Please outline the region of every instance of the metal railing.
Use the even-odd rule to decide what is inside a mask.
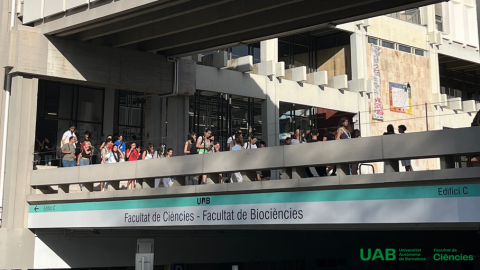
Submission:
[[[305,167],[336,165],[337,171],[337,178],[328,177],[324,179],[335,179],[341,184],[344,180],[355,184],[355,178],[377,183],[401,181],[407,181],[442,179],[452,179],[463,177],[460,171],[469,169],[455,169],[455,156],[480,156],[480,144],[476,143],[480,135],[480,127],[434,131],[388,136],[382,136],[308,144],[303,144],[209,154],[186,156],[91,166],[84,166],[51,170],[39,170],[31,172],[31,185],[35,193],[39,192],[52,193],[52,186],[58,186],[58,193],[70,193],[70,185],[83,184],[85,191],[92,192],[94,183],[108,182],[114,191],[119,191],[119,181],[137,179],[143,189],[154,188],[154,178],[175,177],[179,185],[187,185],[186,176],[208,175],[210,182],[219,183],[221,173],[238,172],[245,172],[247,181],[255,181],[257,171],[274,170],[282,170],[282,179],[300,180],[305,178]],[[442,172],[449,171],[450,173],[436,175],[433,171],[408,172],[399,173],[399,161],[403,159],[423,159],[425,158],[440,158]],[[371,175],[350,175],[350,163],[370,163],[372,162],[384,162],[384,173]],[[178,192],[195,192],[196,189],[190,190],[186,187],[177,187],[186,190]],[[479,174],[470,174],[466,176],[477,178]],[[270,187],[275,188],[275,181],[270,181]]]

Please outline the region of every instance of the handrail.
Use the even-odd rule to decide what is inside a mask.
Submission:
[[[453,168],[451,156],[460,155],[474,155],[480,153],[480,144],[476,143],[480,135],[480,127],[469,128],[446,130],[417,133],[361,138],[353,140],[330,141],[313,144],[304,144],[289,146],[284,146],[211,154],[175,157],[162,159],[99,165],[84,166],[51,170],[39,170],[31,172],[31,186],[38,186],[83,183],[92,183],[104,181],[110,181],[209,174],[213,175],[224,172],[270,170],[287,168],[321,166],[325,165],[390,161],[393,165],[402,159],[417,159],[442,157],[444,168]]]

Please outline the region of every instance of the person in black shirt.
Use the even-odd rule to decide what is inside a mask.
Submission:
[[[319,134],[318,130],[312,130],[310,133],[310,139],[306,142],[308,143],[312,143],[321,142],[318,140]],[[315,167],[315,169],[319,177],[323,177],[326,176],[326,167],[324,166],[318,166],[320,167]],[[305,170],[306,173],[309,178],[314,177],[310,169],[310,167],[306,167]]]
[[[323,141],[328,141],[335,140],[335,136],[337,131],[337,129],[333,127],[327,129],[327,132],[325,132],[323,137]]]

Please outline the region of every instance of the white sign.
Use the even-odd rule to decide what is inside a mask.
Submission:
[[[225,195],[205,197],[188,197],[136,200],[79,203],[30,206],[29,228],[104,228],[127,227],[195,226],[230,225],[264,225],[287,224],[353,224],[376,223],[414,223],[449,222],[480,222],[480,211],[473,206],[480,205],[480,185],[463,185],[459,186],[397,187],[393,188],[357,189],[262,193]],[[461,205],[473,207],[452,208],[451,205]],[[441,209],[449,209],[448,213]]]

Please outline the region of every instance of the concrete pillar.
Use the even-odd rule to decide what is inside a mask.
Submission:
[[[146,132],[148,136],[145,143],[153,143],[156,150],[162,143],[166,143],[165,138],[166,134],[166,119],[167,113],[166,102],[166,98],[161,98],[160,96],[154,95],[146,99],[146,105],[145,128]]]
[[[26,224],[26,220],[28,212],[28,205],[26,202],[26,195],[31,193],[30,182],[30,173],[33,167],[33,157],[35,137],[36,116],[38,84],[38,79],[26,78],[19,76],[14,76],[12,80],[11,96],[9,110],[9,116],[6,155],[7,156],[5,172],[4,205],[3,226],[10,228],[23,228]]]
[[[173,155],[176,156],[183,155],[184,144],[187,139],[188,133],[189,113],[188,115],[189,107],[189,96],[176,96],[174,97],[169,97],[168,100],[167,127],[167,135],[166,146],[173,149]]]
[[[28,228],[28,204],[25,197],[33,192],[30,186],[30,173],[33,167],[33,156],[35,136],[38,83],[38,79],[19,76],[13,76],[12,81],[10,104],[8,112],[8,126],[6,155],[7,157],[6,162],[5,173],[3,210],[2,221],[2,227],[0,230],[0,257],[0,268],[9,269],[29,269],[33,268],[34,245],[35,236]]]
[[[116,123],[115,118],[115,108],[116,102],[114,102],[115,100],[115,89],[113,88],[107,88],[105,89],[104,110],[103,132],[103,136],[104,135],[102,138],[104,141],[108,135],[113,135],[114,131],[114,124]]]
[[[350,175],[350,164],[346,163],[341,163],[343,164],[337,164],[336,167],[336,173],[339,177],[340,176]]]
[[[448,155],[450,156],[441,156],[440,159],[440,168],[443,169],[448,169],[455,168],[455,163],[454,156]]]
[[[397,172],[399,172],[399,160],[386,160],[384,163],[384,173]]]
[[[271,39],[263,41],[261,41],[260,46],[260,54],[261,62],[273,61],[275,63],[279,62],[278,61],[278,40],[276,37],[275,39]]]
[[[353,80],[357,80],[364,79],[366,75],[366,67],[367,69],[366,60],[366,47],[365,36],[362,32],[362,30],[357,30],[359,31],[354,33],[350,35],[351,55],[352,79]]]

